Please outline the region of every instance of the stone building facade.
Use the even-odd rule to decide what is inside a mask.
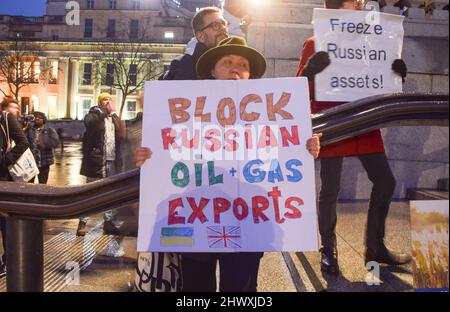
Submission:
[[[121,43],[141,49],[160,66],[155,66],[162,73],[174,57],[183,53],[185,44],[192,36],[190,29],[190,16],[169,16],[164,14],[159,0],[87,0],[77,1],[78,6],[73,6],[68,0],[47,0],[46,16],[40,17],[0,16],[0,45],[6,46],[17,41],[26,42],[27,48],[37,48],[39,52],[36,60],[32,62],[34,68],[33,75],[40,71],[50,70],[52,78],[44,81],[37,78],[21,90],[19,95],[23,113],[28,113],[34,110],[44,111],[50,119],[82,119],[91,106],[95,105],[98,94],[105,91],[111,92],[116,103],[122,103],[121,93],[106,85],[97,76],[108,70],[99,63],[100,51],[104,51],[113,45]],[[123,118],[127,119],[132,118],[141,110],[140,91],[127,96]],[[0,79],[0,88],[7,93],[9,89],[4,79]]]

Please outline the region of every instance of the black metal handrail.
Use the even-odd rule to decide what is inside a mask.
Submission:
[[[321,145],[324,146],[373,130],[393,126],[424,126],[428,125],[441,126],[448,126],[449,102],[449,94],[391,94],[387,95],[373,96],[356,101],[340,105],[317,114],[312,119],[314,133],[322,132],[323,136],[321,140]]]
[[[39,219],[56,219],[73,218],[106,210],[120,208],[135,203],[139,196],[139,169],[123,173],[81,186],[56,187],[36,184],[0,182],[0,212],[8,214]],[[312,119],[314,133],[322,132],[324,136],[321,140],[321,145],[323,146],[376,129],[393,125],[425,125],[448,126],[449,100],[449,95],[417,94],[396,94],[375,96],[337,106],[315,115]]]
[[[75,218],[111,209],[121,208],[137,203],[139,196],[139,168],[106,179],[80,186],[55,187],[43,185],[20,183],[0,182],[0,212],[7,215],[8,226],[7,249],[8,272],[7,287],[8,291],[43,291],[43,220],[52,219]],[[325,111],[314,116],[312,120],[314,133],[322,132],[324,135],[320,142],[323,146],[376,129],[396,125],[425,125],[448,126],[449,95],[415,94],[395,94],[391,95],[376,96],[345,104]]]
[[[57,187],[39,184],[20,183],[0,182],[0,212],[15,216],[27,217],[35,219],[63,219],[74,218],[107,210],[121,208],[134,204],[139,200],[139,169],[135,169],[130,171],[87,184],[78,186]]]

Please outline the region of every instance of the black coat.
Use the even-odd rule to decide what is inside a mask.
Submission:
[[[98,106],[91,108],[89,112],[84,118],[84,122],[86,129],[83,138],[83,148],[82,146],[83,157],[81,169],[80,173],[86,177],[97,178],[106,178],[105,131],[105,122],[106,114],[102,112]],[[121,144],[122,139],[120,133],[120,129],[121,125],[119,117],[113,113],[112,118],[115,128],[115,147],[116,155],[115,162],[116,172],[120,172],[122,167]]]
[[[9,134],[10,138],[15,142],[15,147],[8,152],[6,152],[8,143],[7,142],[7,138],[5,133],[2,129],[6,130],[6,121],[4,117],[6,113],[2,112],[0,116],[0,122],[3,128],[4,129],[0,128],[0,180],[6,181],[7,180],[11,181],[12,180],[8,170],[8,166],[14,164],[17,160],[26,150],[29,146],[27,139],[23,132],[21,127],[17,120],[12,114],[8,113],[7,115],[7,119],[9,130]]]
[[[198,78],[196,72],[196,64],[201,55],[209,49],[205,45],[201,43],[197,43],[194,51],[193,55],[185,54],[177,58],[172,61],[167,75],[162,80],[197,80]]]

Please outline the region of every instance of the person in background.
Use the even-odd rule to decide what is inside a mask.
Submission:
[[[228,31],[229,35],[245,37],[247,33],[248,27],[252,20],[250,14],[251,10],[250,1],[234,0],[223,0],[223,6],[222,13],[223,17],[228,23]],[[185,54],[193,55],[196,46],[198,41],[195,35],[188,43],[186,49]]]
[[[101,93],[98,98],[98,105],[90,109],[84,120],[84,124],[86,129],[83,138],[83,143],[82,150],[83,156],[80,174],[87,176],[87,183],[114,175],[120,172],[122,165],[121,144],[125,137],[125,123],[117,116],[111,95],[108,93]],[[114,223],[112,210],[104,213],[104,221],[103,230],[105,234],[117,234],[117,229]],[[77,233],[78,236],[84,236],[86,232],[86,228],[87,218],[82,218],[79,222]]]
[[[56,129],[60,142],[60,153],[63,154],[64,152],[64,129],[62,128],[58,128]]]
[[[322,244],[321,253],[321,271],[330,274],[338,274],[339,270],[336,237],[336,224],[337,220],[336,207],[339,192],[343,161],[344,157],[357,156],[365,169],[373,186],[370,198],[366,236],[366,244],[365,263],[372,261],[392,265],[397,265],[409,262],[411,258],[407,255],[394,252],[389,250],[384,243],[385,229],[385,223],[396,182],[386,156],[380,130],[375,130],[364,134],[326,146],[320,151],[320,175],[322,184],[319,196],[319,230]],[[314,77],[330,64],[330,59],[328,53],[324,51],[315,52],[314,36],[305,41],[301,52],[297,76],[306,76],[309,80],[311,100],[311,112],[315,113],[342,104],[342,102],[320,102],[314,100]],[[329,9],[361,10],[364,2],[357,0],[325,0],[325,6]],[[407,73],[406,65],[400,58],[392,63],[392,70],[404,79]]]
[[[39,170],[38,180],[40,184],[47,184],[49,174],[50,166],[54,164],[54,149],[60,145],[59,137],[56,131],[48,126],[46,115],[41,112],[36,111],[33,113],[34,119],[34,124],[28,123],[24,129],[28,139],[31,151],[32,151]],[[33,178],[29,183],[33,183],[35,179]]]
[[[199,10],[194,16],[191,23],[194,38],[187,45],[186,53],[174,59],[171,63],[169,70],[161,80],[195,80],[198,78],[195,69],[195,65],[199,57],[206,51],[211,48],[216,46],[223,39],[228,37],[228,30],[229,24],[224,18],[221,10],[216,7],[206,7]]]
[[[21,155],[26,151],[29,146],[28,142],[17,119],[20,111],[20,106],[16,100],[10,98],[6,98],[1,102],[0,127],[0,181],[13,181],[8,169],[9,166],[14,164]],[[2,244],[3,254],[0,258],[0,277],[6,275],[6,218],[0,215],[0,230],[2,238]],[[8,142],[8,134],[10,139],[14,141],[15,145],[12,149],[8,149],[10,142]]]

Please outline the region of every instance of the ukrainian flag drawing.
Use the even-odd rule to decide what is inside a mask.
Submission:
[[[193,246],[193,228],[161,228],[161,236],[160,245],[168,247],[169,246]]]

